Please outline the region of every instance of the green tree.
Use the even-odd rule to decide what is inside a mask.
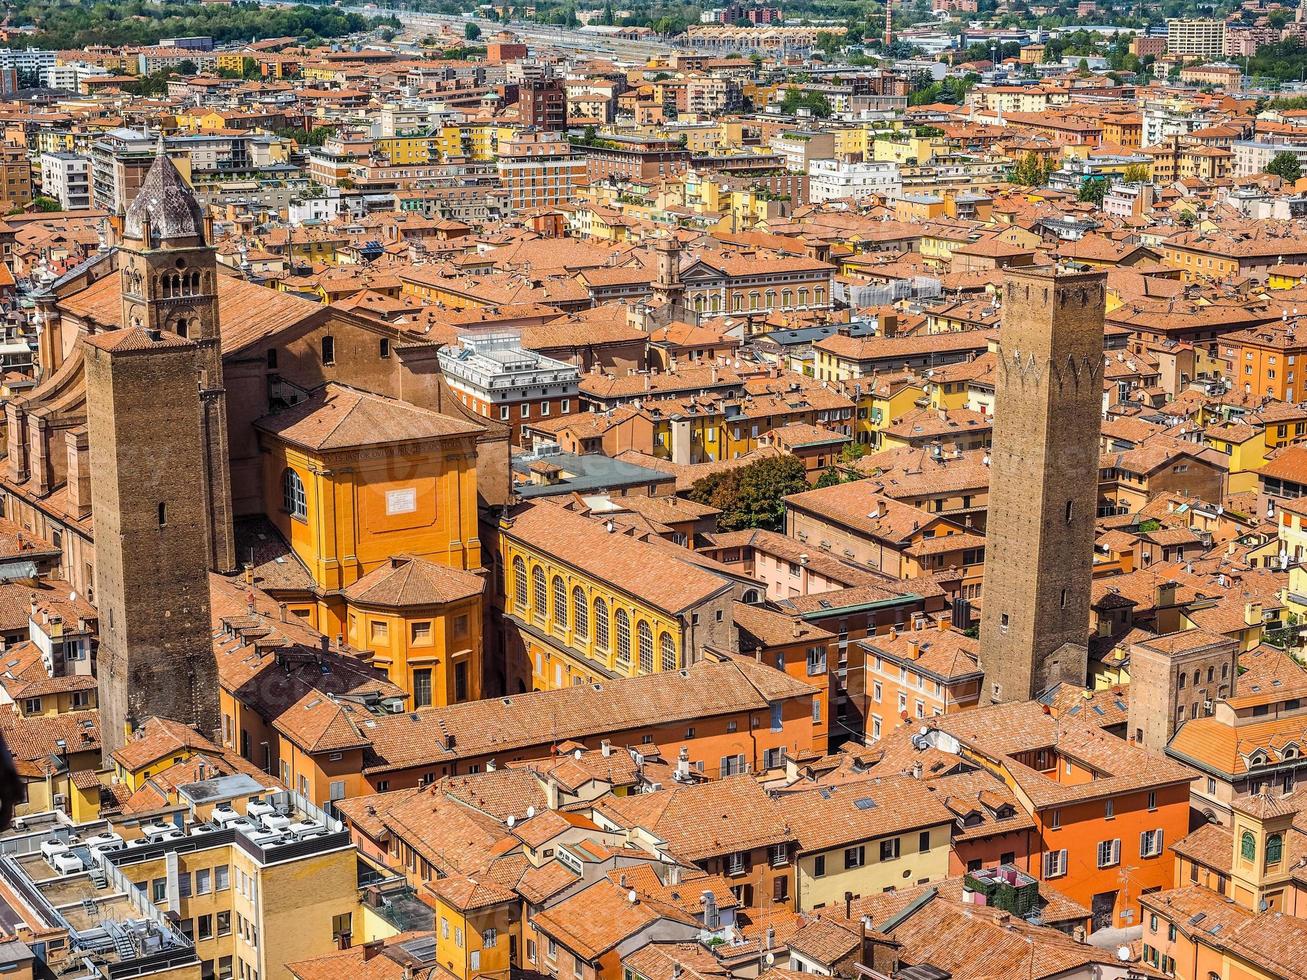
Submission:
[[[823,488],[840,484],[843,480],[839,472],[833,466],[827,468],[821,472],[815,484],[816,488]]]
[[[862,443],[850,442],[843,447],[838,456],[839,463],[843,466],[851,466],[859,460],[866,456],[868,451],[867,446]]]
[[[1146,183],[1151,181],[1151,174],[1150,169],[1147,164],[1131,164],[1125,170],[1123,174],[1123,180],[1128,183]]]
[[[689,493],[690,499],[719,509],[718,527],[723,530],[737,530],[755,528],[779,531],[783,529],[785,510],[783,500],[785,496],[809,489],[803,463],[795,457],[787,456],[762,459],[748,465],[705,477],[694,484]]]
[[[59,201],[51,197],[43,195],[36,195],[31,202],[31,209],[35,211],[44,212],[57,212],[63,210]]]
[[[782,111],[788,114],[794,114],[799,108],[806,108],[817,118],[828,118],[832,113],[832,108],[826,96],[818,92],[806,92],[798,88],[791,87],[786,89],[782,102]]]
[[[1279,177],[1286,182],[1294,184],[1302,175],[1301,166],[1295,153],[1288,151],[1282,151],[1275,155],[1265,168],[1265,172]]]
[[[481,28],[474,21],[469,21],[465,24],[464,33],[465,38],[470,41],[477,41],[481,36]]]
[[[1078,200],[1102,206],[1108,187],[1108,180],[1100,176],[1086,177],[1081,183],[1078,195]]]
[[[1048,168],[1033,151],[1027,153],[1013,169],[1010,178],[1011,183],[1021,186],[1030,187],[1042,187],[1047,180]]]

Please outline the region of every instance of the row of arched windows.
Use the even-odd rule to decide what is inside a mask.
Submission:
[[[1266,839],[1265,865],[1270,866],[1279,864],[1283,856],[1283,836],[1279,834],[1271,834]],[[1240,843],[1241,858],[1254,863],[1256,859],[1256,840],[1254,834],[1250,831],[1244,831]]]
[[[162,298],[171,298],[192,296],[201,294],[201,273],[197,271],[188,272],[169,272],[162,274],[159,278],[159,293]]]
[[[573,640],[582,644],[589,641],[597,652],[613,655],[618,666],[629,667],[632,660],[632,627],[630,615],[621,607],[611,613],[607,601],[601,596],[590,602],[581,586],[573,586],[569,599],[564,579],[556,574],[548,585],[542,566],[534,566],[528,575],[525,561],[520,555],[513,558],[513,597],[518,613],[523,616],[530,609],[532,620],[539,625],[545,623],[549,610],[548,601],[552,595],[553,629],[560,634],[566,633],[570,616]],[[675,670],[679,667],[675,640],[670,632],[663,631],[658,636],[656,662],[654,630],[646,620],[640,618],[635,627],[635,649],[640,673]],[[615,635],[615,647],[609,644]]]

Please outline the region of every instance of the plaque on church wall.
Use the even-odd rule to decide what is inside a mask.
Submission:
[[[412,513],[416,510],[416,488],[407,488],[396,490],[391,490],[386,492],[386,512],[388,516]]]

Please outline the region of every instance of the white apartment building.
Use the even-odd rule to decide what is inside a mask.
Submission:
[[[895,199],[902,195],[902,183],[898,165],[892,162],[825,159],[811,160],[808,165],[809,185],[809,202],[815,204],[842,198],[861,198],[872,195]]]
[[[1207,58],[1220,58],[1225,50],[1226,26],[1223,20],[1207,18],[1175,18],[1167,20],[1167,53],[1172,54],[1191,55]]]
[[[65,152],[42,153],[40,160],[42,190],[45,195],[58,200],[63,211],[85,209],[91,207],[91,159],[87,156]]]
[[[1232,162],[1233,176],[1237,178],[1250,177],[1265,172],[1267,166],[1277,154],[1285,152],[1293,153],[1301,165],[1307,168],[1307,144],[1291,144],[1257,141],[1237,141],[1231,144],[1233,155]]]
[[[79,93],[82,81],[87,78],[108,76],[110,72],[102,66],[77,63],[50,65],[41,71],[42,84],[50,88]]]

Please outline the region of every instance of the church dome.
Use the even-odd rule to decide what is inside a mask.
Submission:
[[[123,232],[125,238],[143,241],[147,223],[151,241],[144,244],[151,246],[172,239],[203,238],[205,227],[203,210],[193,191],[168,156],[161,152],[155,158],[125,216]]]

